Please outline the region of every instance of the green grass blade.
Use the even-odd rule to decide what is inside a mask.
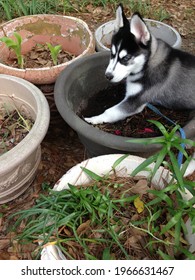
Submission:
[[[123,160],[129,156],[129,154],[126,154],[122,156],[116,160],[112,166],[112,169],[115,169]]]
[[[180,125],[175,125],[169,134],[169,138],[172,139],[175,135],[176,131],[180,129],[181,128]]]
[[[174,172],[175,178],[178,182],[181,188],[183,189],[184,185],[182,173],[181,173],[179,165],[177,160],[173,152],[172,151],[168,151],[168,155],[169,154],[172,165],[173,170]]]
[[[81,167],[82,170],[92,179],[96,181],[100,181],[104,178],[100,176],[95,173],[84,167]]]
[[[7,46],[7,47],[12,48],[16,47],[17,46],[16,42],[13,42],[15,41],[7,37],[4,37],[0,39],[0,41],[4,42]]]
[[[145,168],[149,166],[151,163],[155,162],[158,156],[158,154],[154,154],[156,155],[153,155],[148,158],[143,162],[136,168],[135,169],[131,174],[131,176],[135,176],[136,175],[140,172],[144,170],[145,170]]]
[[[149,193],[151,193],[157,197],[158,197],[162,200],[160,201],[164,201],[166,202],[168,206],[172,207],[173,205],[171,198],[166,194],[162,191],[164,190],[148,190]],[[152,202],[152,201],[147,204],[148,205],[153,205],[151,204]]]
[[[181,231],[181,224],[182,214],[181,214],[179,219],[178,220],[178,221],[175,226],[175,231],[174,232],[175,238],[175,242],[174,242],[177,247],[178,247],[180,243]]]
[[[18,0],[19,4],[19,7],[22,12],[25,16],[29,15],[29,13],[24,2],[25,1]]]
[[[158,248],[157,252],[162,258],[164,260],[173,260],[173,258],[167,254],[166,254],[159,249]]]
[[[22,40],[22,38],[19,33],[15,32],[14,31],[14,35],[17,40],[18,45],[21,46]]]
[[[163,144],[165,142],[164,137],[156,137],[154,138],[149,138],[135,139],[135,138],[127,140],[126,142],[133,143],[141,144],[145,145],[154,144]]]
[[[155,165],[152,171],[152,176],[154,176],[159,168],[162,164],[165,157],[167,153],[167,148],[166,146],[162,148],[162,149],[158,154]]]
[[[166,129],[165,126],[158,121],[154,120],[147,120],[150,122],[154,124],[161,132],[166,139],[170,138],[169,137],[169,134]]]
[[[11,9],[7,2],[6,3],[2,1],[0,1],[0,6],[1,4],[3,8],[6,15],[6,19],[9,20],[13,19],[13,15],[11,11],[13,10]]]
[[[180,212],[179,212],[175,214],[176,215],[172,217],[166,225],[162,228],[161,233],[162,234],[163,234],[173,227],[174,226],[180,221],[181,222],[182,213]]]

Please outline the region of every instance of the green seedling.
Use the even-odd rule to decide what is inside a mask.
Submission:
[[[47,43],[47,45],[50,51],[52,60],[54,65],[57,65],[57,60],[59,53],[61,50],[61,45],[52,46],[50,43]]]
[[[17,59],[18,64],[20,68],[24,68],[24,59],[22,54],[21,53],[21,49],[22,39],[20,35],[16,32],[14,32],[14,36],[16,40],[14,40],[6,36],[1,38],[0,41],[4,42],[8,48],[13,50],[15,52]]]

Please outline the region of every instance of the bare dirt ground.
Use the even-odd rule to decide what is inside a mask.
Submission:
[[[52,187],[57,180],[69,169],[86,158],[85,150],[83,146],[80,142],[76,134],[61,118],[57,113],[52,113],[50,126],[47,134],[42,144],[42,160],[35,179],[31,186],[23,195],[11,202],[4,205],[0,205],[0,259],[32,259],[31,252],[36,245],[20,246],[14,238],[15,233],[11,232],[8,232],[8,226],[7,217],[11,214],[21,209],[25,209],[31,207],[36,199],[39,193],[44,191],[42,187],[46,184],[48,184]],[[165,21],[166,22],[176,28],[182,36],[183,43],[182,48],[192,53],[195,53],[195,36],[194,29],[195,2],[193,5],[193,1],[160,1],[152,0],[151,3],[155,6],[164,7],[171,15],[170,19]],[[90,5],[81,13],[70,14],[83,19],[88,23],[91,30],[93,31],[102,23],[114,18],[115,12],[111,6],[104,8],[100,7],[94,8]],[[21,225],[21,228],[26,225]]]

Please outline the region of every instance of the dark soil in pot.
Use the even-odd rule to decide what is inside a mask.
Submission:
[[[174,127],[166,119],[158,115],[146,106],[141,113],[129,117],[124,120],[113,123],[107,123],[95,125],[93,126],[95,127],[109,133],[126,137],[140,138],[155,137],[160,136],[160,133],[157,127],[147,120],[156,120],[160,122],[168,129]],[[89,117],[101,114],[107,109],[120,102],[124,98],[125,92],[125,84],[120,84],[108,87],[96,93],[89,99],[86,108],[80,107],[77,114],[81,117]],[[182,127],[184,126],[189,119],[189,115],[190,111],[177,111],[172,109],[168,109],[158,106],[156,106],[161,112],[163,114]]]

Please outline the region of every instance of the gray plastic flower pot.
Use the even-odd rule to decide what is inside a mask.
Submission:
[[[103,131],[90,125],[78,116],[77,112],[81,104],[87,104],[88,99],[96,93],[110,85],[110,84],[106,79],[104,74],[109,60],[109,52],[105,51],[106,52],[98,52],[76,61],[70,65],[64,70],[61,73],[56,82],[54,90],[54,96],[56,105],[59,112],[63,118],[77,133],[81,141],[85,147],[90,157],[106,154],[117,153],[127,153],[144,157],[147,157],[160,149],[160,145],[145,145],[126,142],[130,138],[114,135]],[[191,139],[195,139],[195,111],[192,117],[184,128],[187,137]]]
[[[181,37],[177,30],[170,26],[162,22],[150,19],[144,19],[148,27],[151,32],[155,37],[163,40],[171,46],[178,49],[181,48],[181,44],[182,42]],[[96,50],[98,51],[102,51],[109,50],[109,46],[111,43],[111,39],[113,34],[115,22],[115,20],[114,20],[107,22],[98,27],[95,32],[95,38]]]

